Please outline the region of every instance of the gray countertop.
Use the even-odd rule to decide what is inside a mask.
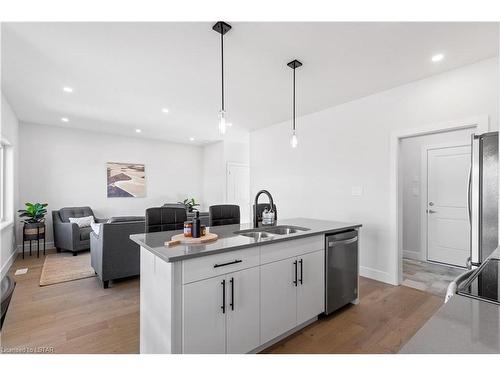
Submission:
[[[292,225],[311,229],[309,230],[287,235],[277,235],[257,241],[254,239],[233,233],[238,230],[251,229],[252,223],[211,227],[209,232],[217,234],[219,238],[215,241],[209,243],[192,245],[186,245],[182,244],[171,247],[167,247],[163,244],[176,234],[182,233],[182,230],[139,234],[131,235],[130,238],[141,246],[168,262],[174,262],[197,257],[258,246],[321,234],[338,232],[339,231],[361,227],[361,224],[357,224],[302,218],[297,218],[293,219],[278,220],[276,225]]]
[[[500,353],[500,306],[490,303],[458,295],[454,295],[448,302],[441,307],[438,311],[398,353],[405,354],[459,354]]]
[[[495,353],[500,355],[500,305],[457,294],[456,294],[447,302],[438,311],[410,340],[398,353],[407,354],[423,354],[427,353],[448,354],[466,354]],[[472,275],[458,286],[459,294],[464,285],[475,277],[475,273],[480,272],[485,265],[486,261]],[[500,248],[497,248],[488,258],[500,258]]]

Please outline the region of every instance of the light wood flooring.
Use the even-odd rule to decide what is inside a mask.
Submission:
[[[402,285],[428,292],[444,298],[446,294],[447,288],[450,282],[454,280],[459,275],[466,271],[465,269],[442,265],[428,262],[409,259],[403,259],[403,281]]]
[[[112,283],[109,289],[103,289],[97,278],[90,278],[42,287],[38,286],[44,256],[37,259],[35,255],[24,260],[18,257],[11,270],[12,275],[17,268],[29,267],[27,275],[15,276],[17,284],[1,335],[0,343],[3,348],[47,348],[55,353],[137,353],[139,349],[139,279],[134,278]],[[343,308],[338,312],[320,320],[264,351],[264,353],[396,353],[433,314],[441,306],[442,300],[434,295],[404,286],[396,287],[368,279],[360,278],[360,303]]]

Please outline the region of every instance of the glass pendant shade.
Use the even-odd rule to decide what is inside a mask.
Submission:
[[[294,131],[290,140],[290,143],[292,148],[296,148],[298,145],[298,138],[295,131]]]
[[[219,134],[221,135],[225,135],[227,129],[227,125],[225,116],[225,111],[222,111],[222,109],[219,113]]]

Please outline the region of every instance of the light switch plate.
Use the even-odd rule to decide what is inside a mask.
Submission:
[[[27,273],[28,272],[28,268],[20,268],[22,269],[18,269],[16,270],[14,275],[22,275]]]
[[[353,186],[351,190],[351,195],[354,196],[362,196],[363,192],[363,188],[360,186]]]

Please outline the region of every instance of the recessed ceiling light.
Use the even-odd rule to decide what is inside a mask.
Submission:
[[[194,137],[190,137],[189,139],[190,141],[194,141],[196,139]]]
[[[168,108],[162,108],[162,112],[164,113],[168,113],[169,112]]]
[[[61,120],[63,122],[69,122],[69,119],[66,117],[62,117]]]
[[[63,89],[64,92],[71,93],[73,92],[73,88],[68,86],[64,86]]]
[[[434,62],[438,62],[443,60],[444,58],[444,54],[440,53],[438,54],[437,54],[433,56],[432,56],[431,60]]]
[[[141,133],[141,129],[136,129],[136,131],[135,129],[136,133]]]

